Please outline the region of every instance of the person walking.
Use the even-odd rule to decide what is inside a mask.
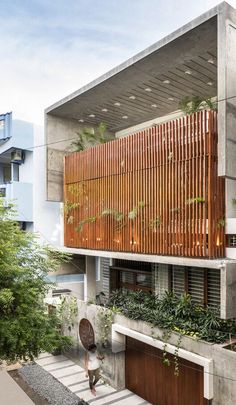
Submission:
[[[86,377],[89,377],[89,385],[92,395],[96,396],[96,391],[95,386],[98,381],[99,381],[100,377],[100,360],[104,360],[104,356],[98,354],[97,352],[97,348],[96,344],[91,344],[88,348],[88,349],[85,355],[85,363]]]

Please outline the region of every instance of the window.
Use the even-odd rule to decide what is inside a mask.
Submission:
[[[116,271],[117,277],[116,276],[117,283],[116,288],[124,290],[128,289],[129,290],[139,290],[148,291],[148,292],[153,290],[153,280],[152,267],[151,263],[140,262],[136,261],[115,260],[115,265],[111,267],[112,271]]]
[[[236,247],[236,235],[227,235],[227,247]]]
[[[172,291],[178,296],[182,295],[185,292],[190,294],[194,302],[200,305],[208,306],[219,310],[220,304],[220,269],[211,269],[192,267],[177,266],[173,265],[171,273],[171,279]]]

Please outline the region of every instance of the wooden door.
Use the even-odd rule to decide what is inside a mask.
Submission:
[[[174,356],[167,354],[170,361],[170,366],[163,365],[163,352],[160,350],[134,339],[127,337],[126,342],[126,387],[149,402],[154,405],[205,405],[210,403],[203,398],[203,367],[183,359],[179,358],[179,376],[174,376]]]

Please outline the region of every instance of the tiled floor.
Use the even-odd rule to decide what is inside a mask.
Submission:
[[[47,353],[43,353],[36,361],[39,365],[51,374],[80,398],[93,405],[148,405],[148,402],[126,389],[118,391],[108,385],[99,382],[96,387],[97,395],[95,398],[91,393],[88,384],[88,378],[86,378],[84,369],[62,355],[57,356],[53,356]]]

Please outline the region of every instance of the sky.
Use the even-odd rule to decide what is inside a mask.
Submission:
[[[0,0],[0,49],[1,53],[0,72],[1,79],[0,94],[0,114],[13,111],[13,118],[23,119],[43,126],[44,116],[44,109],[63,98],[152,44],[219,3],[213,0],[112,0],[58,0],[54,1],[46,0]],[[231,0],[230,4],[236,7],[236,0]]]

